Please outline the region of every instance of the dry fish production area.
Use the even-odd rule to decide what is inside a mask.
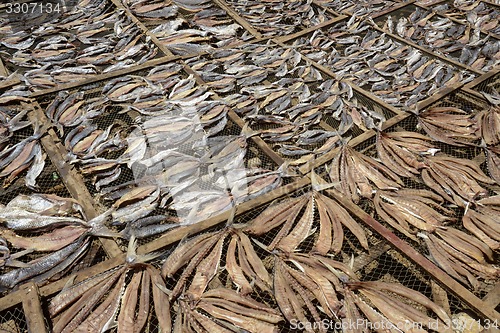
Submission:
[[[0,332],[499,332],[500,319],[500,3],[496,0],[393,1],[369,0],[50,0],[43,2],[15,0],[0,3]]]

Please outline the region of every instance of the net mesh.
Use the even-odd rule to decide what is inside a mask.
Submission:
[[[0,329],[4,332],[12,333],[16,333],[27,332],[28,328],[27,325],[26,318],[21,306],[16,306],[0,313]]]

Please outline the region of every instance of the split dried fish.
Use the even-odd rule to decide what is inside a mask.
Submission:
[[[382,191],[377,191],[373,200],[377,213],[388,223],[397,230],[401,232],[412,239],[416,239],[412,234],[421,231],[433,232],[442,226],[453,221],[451,217],[452,212],[442,206],[444,200],[438,195],[430,191],[424,190],[401,189],[396,192]]]
[[[392,170],[373,159],[358,152],[344,143],[339,152],[328,168],[329,177],[336,189],[346,195],[355,203],[359,202],[361,197],[367,198],[371,198],[375,189],[389,190],[398,189],[402,186],[402,182],[398,175]]]
[[[424,183],[445,199],[462,207],[466,206],[468,202],[473,201],[475,198],[487,196],[488,190],[478,183],[487,184],[495,184],[494,180],[484,174],[477,164],[470,160],[456,158],[440,154],[433,156],[428,156],[424,157],[424,163],[428,166],[422,170],[422,178]]]
[[[424,129],[428,135],[435,140],[450,144],[451,145],[462,146],[474,144],[474,142],[478,140],[478,127],[473,115],[455,107],[433,107],[418,113],[418,118],[419,122],[418,127]]]

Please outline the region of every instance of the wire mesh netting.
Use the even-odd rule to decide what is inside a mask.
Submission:
[[[8,333],[18,333],[27,332],[27,325],[25,316],[21,306],[16,306],[0,313],[0,331]]]
[[[18,22],[11,22],[7,19],[15,15],[5,13],[8,7],[0,9],[4,13],[6,20],[1,23],[3,29],[1,46],[3,62],[9,71],[22,73],[25,83],[30,90],[34,91],[52,88],[59,84],[80,81],[102,73],[106,73],[133,65],[138,65],[163,54],[123,12],[116,9],[112,2],[107,0],[83,1],[68,1],[66,11],[61,10],[60,15],[50,15],[36,25],[26,23],[28,14],[21,15]],[[42,16],[49,13],[41,6],[35,6],[31,13],[41,11]],[[10,33],[15,32],[15,37],[8,37]]]

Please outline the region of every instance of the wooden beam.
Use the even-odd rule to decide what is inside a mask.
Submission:
[[[226,211],[226,212],[197,223],[170,231],[149,243],[140,246],[137,250],[137,254],[144,254],[156,251],[180,240],[185,236],[200,232],[223,222],[227,221],[232,211]],[[306,176],[294,182],[278,188],[275,190],[248,201],[236,206],[235,216],[249,211],[272,201],[282,196],[290,193],[309,184],[311,182]]]
[[[354,263],[352,269],[355,272],[357,272],[365,267],[378,258],[390,249],[391,249],[391,246],[385,242],[380,246],[372,246],[368,253],[363,253],[357,257],[355,258]]]
[[[284,159],[275,152],[261,137],[257,136],[252,136],[250,139],[270,158],[279,166],[283,164]],[[243,128],[246,122],[238,116],[232,109],[228,113],[229,118],[234,122],[241,128]]]
[[[455,84],[440,89],[439,92],[433,95],[428,98],[421,101],[416,104],[416,110],[422,110],[426,108],[440,100],[444,97],[454,92],[462,87],[464,85],[460,82],[456,82]]]
[[[45,323],[41,303],[40,304],[39,291],[37,286],[34,282],[30,282],[23,286],[23,296],[22,301],[23,311],[26,318],[28,328],[28,332],[41,333],[48,332]]]
[[[4,80],[0,82],[0,90],[19,84],[21,81],[17,75],[18,74],[11,74],[9,77]],[[1,59],[0,61],[1,63]]]
[[[85,185],[83,177],[77,172],[75,168],[66,161],[66,157],[67,152],[61,143],[54,130],[51,127],[40,140],[47,154],[58,171],[64,184],[73,198],[77,200],[83,209],[87,218],[92,219],[100,214],[96,209],[95,201],[87,189]],[[25,108],[32,108],[32,111],[28,113],[29,120],[33,123],[38,122],[44,124],[50,124],[44,112],[36,101],[33,101],[32,105],[25,104]],[[106,238],[99,238],[105,251],[109,257],[114,257],[123,253],[114,240]]]
[[[478,77],[472,81],[466,84],[464,87],[475,91],[475,87],[479,85],[485,81],[488,80],[493,77],[500,73],[500,66],[497,66],[497,67],[486,73]]]

